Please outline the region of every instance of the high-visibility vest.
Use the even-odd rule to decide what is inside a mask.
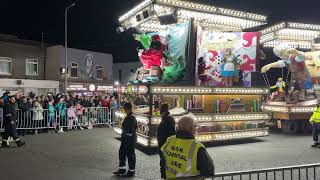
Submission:
[[[165,159],[166,165],[166,178],[171,178],[184,177],[195,176],[200,175],[200,171],[197,168],[197,155],[198,151],[201,147],[205,148],[203,144],[194,139],[184,139],[176,138],[176,136],[172,136],[167,139],[167,140],[165,144],[161,147],[161,151],[162,151]]]
[[[318,107],[314,112],[310,119],[310,122],[315,123],[320,123],[320,107]]]

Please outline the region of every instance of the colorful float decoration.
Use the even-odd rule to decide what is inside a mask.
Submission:
[[[270,100],[263,104],[262,107],[265,112],[271,112],[273,125],[275,125],[282,129],[285,133],[310,132],[311,126],[308,121],[317,104],[320,97],[319,88],[318,84],[320,75],[320,51],[314,51],[318,48],[314,43],[314,38],[318,37],[320,33],[320,25],[305,24],[288,22],[284,22],[266,29],[262,31],[261,43],[266,47],[273,47],[273,53],[281,59],[277,61],[266,65],[260,70],[264,74],[265,80],[267,85],[271,85],[268,80],[267,72],[272,68],[287,68],[288,72],[283,79],[282,85],[284,82],[286,85],[285,92],[280,94],[281,98],[275,98],[272,94]],[[312,50],[305,52],[297,49]]]
[[[213,32],[206,30],[202,27],[198,25],[197,32],[197,41],[196,84],[204,86],[240,86],[251,87],[251,73],[256,71],[256,64],[257,58],[259,33],[255,32]]]
[[[133,84],[138,84],[145,87],[145,93],[133,94],[123,93],[122,89],[115,87],[115,91],[120,90],[120,103],[128,100],[134,103],[134,113],[138,122],[138,143],[148,147],[157,145],[156,135],[158,126],[161,120],[159,113],[159,106],[163,103],[168,103],[170,107],[170,112],[177,122],[182,117],[187,115],[195,118],[197,125],[196,139],[200,141],[214,141],[243,138],[267,136],[269,132],[264,123],[270,119],[269,113],[261,112],[261,104],[264,98],[270,92],[268,88],[251,87],[251,73],[256,71],[256,62],[258,58],[258,52],[259,33],[253,32],[241,32],[245,29],[266,24],[266,16],[244,12],[183,0],[145,0],[118,19],[124,29],[137,28],[143,34],[137,34],[133,37],[141,43],[142,48],[137,52],[142,65],[135,75]],[[114,129],[116,133],[121,134],[121,125],[124,115],[121,111],[116,113],[119,123]]]

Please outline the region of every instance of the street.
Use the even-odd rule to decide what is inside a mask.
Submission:
[[[41,180],[46,179],[50,180],[63,179],[73,180],[98,179],[120,179],[111,174],[117,168],[118,150],[120,142],[116,137],[118,137],[111,128],[97,128],[92,130],[88,130],[69,132],[61,134],[50,134],[30,135],[22,138],[28,143],[24,148],[18,148],[0,149],[0,159],[1,179],[10,180]],[[320,149],[313,149],[309,147],[312,142],[311,136],[305,135],[284,135],[280,133],[272,133],[268,137],[245,140],[241,140],[206,144],[209,153],[213,159],[215,164],[216,172],[225,172],[265,168],[302,164],[315,163],[319,162],[319,157]],[[137,158],[137,174],[135,179],[152,179],[160,177],[159,168],[159,160],[158,155],[149,150],[140,147],[136,150]]]

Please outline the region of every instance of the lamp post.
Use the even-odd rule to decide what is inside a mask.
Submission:
[[[66,6],[65,13],[65,94],[67,94],[67,74],[68,70],[67,72],[68,64],[68,58],[67,60],[68,50],[67,51],[68,47],[67,48],[68,41],[68,30],[67,32],[68,28],[67,30],[68,21],[67,23],[68,15],[68,9],[76,5],[76,3],[72,3],[72,4],[67,7]]]

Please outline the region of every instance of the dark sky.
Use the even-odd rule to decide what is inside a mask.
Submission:
[[[1,19],[0,33],[16,35],[26,39],[41,40],[41,32],[45,32],[45,41],[50,43],[59,44],[64,44],[64,13],[65,7],[73,2],[77,2],[77,6],[70,9],[69,15],[69,46],[76,48],[100,51],[101,52],[108,52],[113,54],[115,61],[129,61],[137,58],[135,50],[137,45],[133,40],[128,40],[130,36],[120,36],[116,34],[115,29],[117,26],[117,18],[142,0],[50,0],[0,0],[0,21]],[[270,23],[286,20],[296,21],[300,22],[320,24],[320,0],[225,0],[197,0],[200,2],[210,3],[217,6],[253,12],[268,15]]]

